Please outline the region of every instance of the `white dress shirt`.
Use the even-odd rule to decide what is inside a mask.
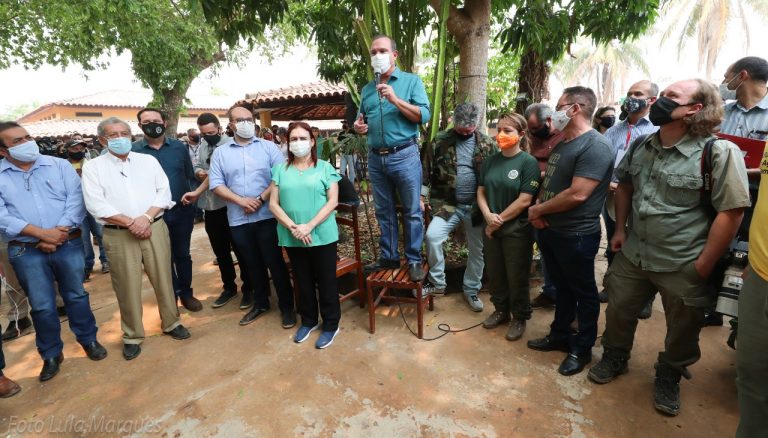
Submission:
[[[169,209],[174,206],[171,196],[169,181],[158,161],[150,155],[130,152],[125,162],[109,152],[85,163],[82,172],[83,193],[87,210],[101,223],[106,223],[103,219],[121,214],[134,218],[146,213],[149,208],[154,207]]]

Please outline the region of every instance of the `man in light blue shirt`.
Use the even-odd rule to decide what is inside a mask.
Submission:
[[[277,231],[277,222],[268,208],[271,183],[271,167],[285,162],[285,157],[275,144],[255,137],[255,125],[252,113],[247,108],[236,106],[229,110],[229,125],[234,135],[232,141],[216,148],[212,156],[208,177],[210,190],[227,202],[227,213],[233,244],[243,256],[250,283],[254,288],[254,303],[252,308],[240,321],[241,326],[249,324],[270,308],[269,297],[270,292],[267,274],[268,267],[276,290],[283,328],[292,328],[296,323],[292,291],[287,268],[278,244]]]
[[[648,80],[643,80],[632,85],[627,92],[627,97],[622,107],[622,116],[627,117],[603,133],[613,146],[615,158],[614,163],[614,169],[618,166],[633,142],[639,137],[649,135],[656,132],[659,128],[651,123],[648,117],[651,105],[656,101],[659,91],[658,85]],[[616,224],[613,218],[613,197],[618,184],[618,179],[614,173],[610,184],[605,207],[602,214],[606,229],[607,238],[609,242],[615,232]],[[651,315],[653,299],[651,299],[639,316],[643,319],[647,319]],[[615,254],[610,249],[610,245],[607,246],[606,255],[609,267],[611,265]],[[607,293],[604,288],[599,295],[600,301],[604,303],[608,301]]]
[[[47,381],[58,373],[63,357],[63,343],[60,335],[61,327],[56,306],[56,283],[64,301],[70,326],[89,358],[93,360],[101,360],[107,356],[107,351],[96,339],[97,327],[90,307],[89,298],[83,287],[85,265],[80,226],[85,216],[85,210],[79,176],[66,160],[41,155],[38,146],[25,129],[14,122],[0,122],[0,155],[4,158],[0,164],[0,235],[8,244],[9,261],[29,299],[32,310],[31,314],[36,333],[36,346],[43,360],[43,367],[39,376],[40,381]]]
[[[369,147],[368,170],[373,189],[376,217],[381,230],[380,244],[381,252],[379,260],[366,267],[367,271],[397,268],[401,265],[398,250],[398,227],[395,206],[397,193],[403,207],[405,242],[405,254],[409,267],[409,275],[412,281],[421,281],[424,277],[421,254],[424,229],[420,196],[422,173],[418,147],[419,125],[427,122],[430,117],[429,103],[422,81],[417,75],[400,71],[394,63],[398,55],[394,41],[388,36],[380,35],[373,38],[370,51],[372,64],[377,80],[367,84],[362,88],[360,111],[353,127],[358,134],[367,134],[367,142]]]

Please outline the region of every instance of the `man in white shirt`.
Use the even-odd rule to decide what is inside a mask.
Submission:
[[[107,144],[109,152],[84,164],[82,175],[84,196],[87,209],[100,222],[105,224],[103,240],[111,265],[112,286],[116,293],[120,310],[124,344],[123,355],[126,360],[135,359],[141,352],[140,345],[145,337],[142,319],[141,291],[142,287],[142,272],[146,272],[154,288],[162,323],[163,333],[180,340],[190,338],[190,333],[180,322],[172,281],[170,240],[167,226],[162,219],[164,212],[173,206],[168,178],[157,160],[152,156],[131,152],[131,134],[129,124],[113,116],[98,124],[98,134]]]

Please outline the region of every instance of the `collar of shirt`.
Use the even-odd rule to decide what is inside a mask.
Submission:
[[[236,142],[234,138],[227,138],[230,140],[225,143],[220,143],[216,145],[220,146],[225,144],[231,147],[245,147],[258,143],[264,142],[265,141],[257,137],[253,137],[250,142],[244,145],[241,145]]]
[[[653,147],[659,150],[676,148],[681,154],[687,157],[691,157],[696,150],[700,149],[698,138],[693,137],[686,133],[676,144],[668,148],[663,147],[660,142],[660,137],[655,135],[653,136],[651,141],[646,143],[646,147]]]
[[[768,92],[754,107],[748,110],[741,105],[738,101],[734,101],[729,103],[725,105],[725,111],[731,111],[737,109],[743,112],[748,112],[754,109],[754,108],[758,108],[762,110],[768,110]]]
[[[52,166],[51,157],[40,155],[32,166],[28,171],[24,171],[24,170],[11,163],[8,159],[3,159],[0,165],[0,173],[1,173],[9,169],[14,171],[23,172],[29,172],[36,169],[41,166]]]
[[[154,149],[149,144],[146,138],[147,137],[145,137],[140,140],[139,140],[138,144],[139,148],[143,148],[148,147]],[[167,136],[164,136],[163,141],[163,145],[162,143],[161,148],[170,144]]]

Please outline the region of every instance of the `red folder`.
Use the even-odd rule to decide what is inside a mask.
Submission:
[[[766,148],[766,140],[760,140],[726,134],[721,133],[717,133],[716,136],[731,141],[739,147],[744,155],[745,164],[748,169],[759,168],[762,160],[763,154]]]

